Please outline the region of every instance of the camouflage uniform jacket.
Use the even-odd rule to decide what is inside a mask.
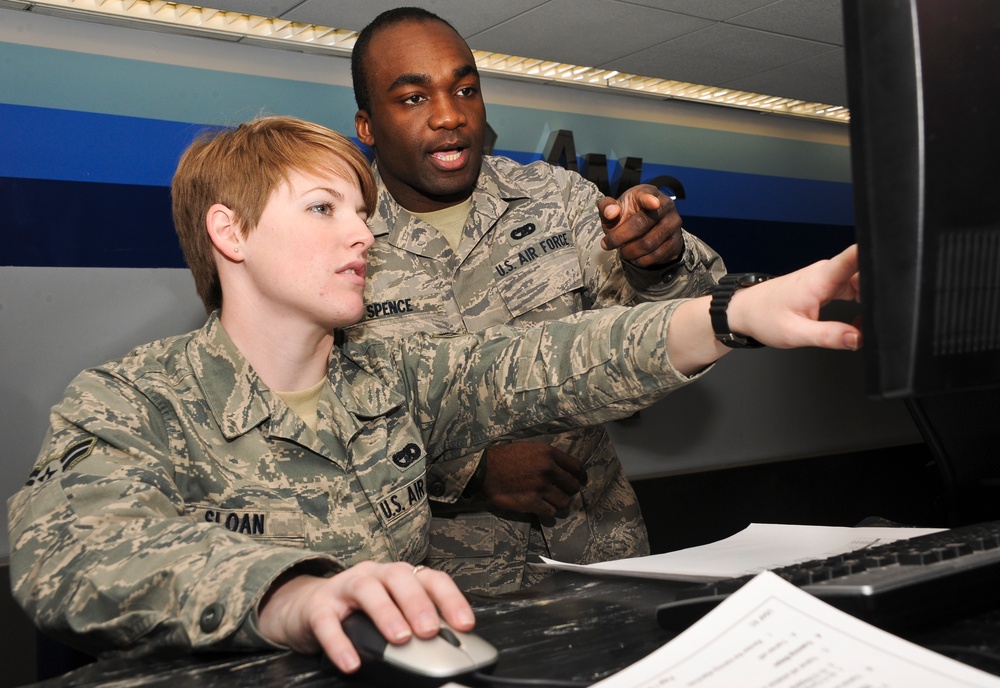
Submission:
[[[26,486],[10,499],[11,581],[17,599],[37,625],[51,635],[93,653],[142,653],[157,649],[231,649],[271,647],[256,628],[256,606],[277,575],[294,566],[326,576],[362,560],[420,562],[426,557],[430,516],[425,486],[426,458],[462,456],[500,438],[562,430],[570,424],[601,422],[628,414],[689,380],[672,369],[662,344],[674,303],[628,309],[615,309],[522,332],[502,327],[472,337],[429,337],[333,348],[315,434],[259,378],[212,315],[201,330],[138,347],[123,359],[80,373],[51,413],[48,435]]]
[[[633,267],[599,246],[603,231],[595,206],[604,194],[578,174],[541,162],[524,166],[502,157],[486,157],[472,200],[472,209],[456,252],[436,229],[400,208],[379,179],[378,208],[369,222],[377,241],[369,252],[364,320],[345,331],[349,340],[408,336],[416,332],[447,333],[475,332],[496,324],[527,324],[564,317],[591,308],[703,294],[726,270],[718,255],[694,236],[684,232],[685,249],[682,261],[668,269],[653,271]],[[522,515],[493,511],[481,500],[460,498],[482,455],[431,465],[427,479],[435,517],[432,523],[429,565],[450,572],[465,591],[504,592],[538,580],[540,572],[528,568],[530,528],[540,528]],[[648,540],[637,501],[604,428],[593,427],[543,439],[585,463],[587,486],[575,497],[568,516],[542,527],[546,551],[559,560],[582,563],[649,554]]]

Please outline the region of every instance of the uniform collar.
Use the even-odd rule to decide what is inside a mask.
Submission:
[[[211,314],[206,323],[189,344],[189,356],[206,400],[217,420],[225,437],[230,440],[245,433],[270,418],[270,392],[237,348],[223,328],[217,311]]]
[[[378,189],[377,212],[368,224],[375,237],[406,251],[434,259],[449,259],[454,253],[446,238],[432,227],[412,215],[398,204],[385,186],[376,166],[374,168]],[[473,195],[470,219],[476,242],[480,239],[506,210],[511,201],[528,198],[528,194],[514,179],[499,170],[492,156],[484,156],[480,172]],[[459,246],[460,260],[471,248],[473,243]]]
[[[189,356],[206,400],[227,440],[233,440],[266,422],[266,434],[284,437],[309,445],[314,444],[304,437],[307,427],[263,382],[226,333],[215,311],[189,344]],[[361,427],[358,419],[382,416],[399,407],[403,401],[402,394],[384,384],[380,378],[345,358],[339,348],[334,347],[328,371],[329,387],[321,394],[319,436],[329,433],[345,448]]]

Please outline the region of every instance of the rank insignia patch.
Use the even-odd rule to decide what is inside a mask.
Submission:
[[[71,444],[60,457],[53,457],[35,468],[30,474],[26,485],[30,486],[43,483],[60,473],[70,470],[81,461],[91,454],[97,442],[97,437],[89,437]]]

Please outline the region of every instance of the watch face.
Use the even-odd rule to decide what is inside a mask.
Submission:
[[[772,277],[770,275],[759,273],[747,273],[738,276],[737,283],[740,287],[749,287],[760,283],[766,281]]]

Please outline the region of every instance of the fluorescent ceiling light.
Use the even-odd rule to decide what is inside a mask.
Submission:
[[[36,12],[98,22],[210,37],[248,44],[307,52],[349,55],[359,32],[160,0],[0,0],[0,7],[18,7]],[[576,65],[474,50],[480,72],[498,76],[539,81],[575,87],[611,90],[617,93],[660,99],[696,102],[790,116],[846,123],[850,120],[848,108],[767,95],[629,74]]]

